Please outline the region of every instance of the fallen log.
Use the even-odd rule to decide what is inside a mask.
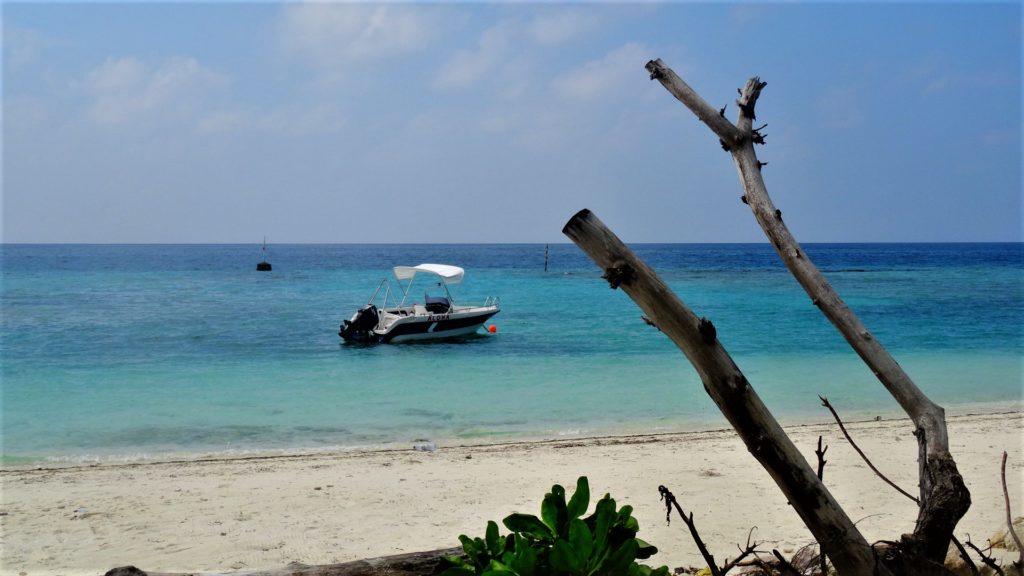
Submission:
[[[277,569],[233,572],[185,573],[148,572],[133,566],[125,566],[114,568],[106,572],[104,576],[434,576],[441,573],[445,568],[441,560],[442,556],[462,555],[462,547],[456,547],[372,558],[336,564],[322,565],[307,565],[294,562],[285,567]]]

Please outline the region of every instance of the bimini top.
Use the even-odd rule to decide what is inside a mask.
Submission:
[[[464,276],[464,269],[456,266],[424,263],[416,266],[397,266],[393,268],[394,275],[399,281],[412,279],[419,272],[425,272],[435,274],[439,276],[447,283],[452,284],[456,284],[461,282]]]

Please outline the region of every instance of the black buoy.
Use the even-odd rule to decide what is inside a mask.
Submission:
[[[264,237],[263,248],[262,246],[263,256],[263,261],[257,264],[256,269],[258,271],[272,271],[272,266],[266,259],[266,242]]]

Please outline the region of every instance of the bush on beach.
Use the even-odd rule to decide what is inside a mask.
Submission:
[[[597,502],[593,513],[584,519],[590,498],[588,478],[580,476],[573,496],[566,503],[564,487],[555,484],[545,496],[541,506],[541,517],[517,513],[511,514],[502,521],[510,533],[501,537],[496,522],[489,521],[484,538],[459,537],[466,557],[444,557],[450,567],[441,576],[668,576],[670,570],[665,566],[654,568],[636,563],[637,559],[647,559],[657,552],[657,548],[636,537],[640,525],[632,515],[632,507],[627,505],[617,509],[615,500],[607,494]]]

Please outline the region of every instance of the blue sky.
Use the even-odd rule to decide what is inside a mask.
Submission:
[[[565,242],[559,230],[574,212],[589,207],[627,242],[761,242],[764,238],[744,204],[735,168],[715,137],[643,70],[648,59],[660,58],[709,101],[735,118],[736,89],[754,74],[769,82],[758,106],[758,121],[767,123],[767,145],[759,148],[768,190],[800,241],[1022,241],[1021,3],[795,3],[771,4],[690,3],[421,3],[417,4],[247,3],[3,3],[3,241],[12,242],[259,242],[498,242]]]

